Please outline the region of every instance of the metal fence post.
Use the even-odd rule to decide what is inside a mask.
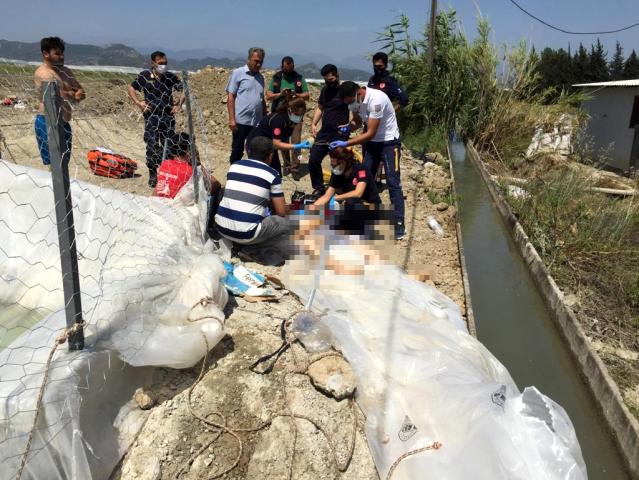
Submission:
[[[183,69],[183,82],[186,105],[187,123],[188,131],[191,139],[190,146],[190,153],[193,172],[194,195],[195,203],[198,204],[199,198],[199,188],[197,170],[198,161],[196,153],[195,134],[193,126],[193,122],[191,98],[191,94],[188,79],[188,72]]]
[[[59,245],[67,327],[72,328],[75,324],[82,323],[82,313],[78,263],[76,246],[68,165],[71,153],[65,139],[65,123],[62,118],[62,105],[57,82],[43,82],[45,115],[47,128],[49,153],[52,170],[52,178]],[[69,351],[84,349],[84,331],[80,329],[75,333],[68,337]]]

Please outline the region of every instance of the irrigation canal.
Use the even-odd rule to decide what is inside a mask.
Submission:
[[[594,398],[580,376],[579,367],[574,361],[529,273],[528,269],[493,203],[489,192],[476,168],[467,156],[465,145],[454,141],[450,146],[459,206],[459,214],[472,301],[478,338],[508,369],[519,388],[533,385],[564,407],[573,422],[587,467],[589,480],[624,480],[629,478],[624,468],[622,459]]]

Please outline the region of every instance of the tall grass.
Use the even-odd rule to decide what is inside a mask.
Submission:
[[[625,199],[612,199],[604,195],[591,192],[592,179],[582,173],[550,171],[526,185],[526,197],[509,197],[509,201],[522,225],[559,284],[565,289],[586,292],[583,299],[587,315],[598,320],[600,329],[612,325],[614,330],[612,337],[627,347],[639,349],[639,200],[635,198]],[[601,331],[603,336],[610,337],[611,332]]]
[[[497,49],[490,40],[491,28],[485,19],[479,18],[476,39],[470,42],[460,28],[456,12],[451,10],[440,13],[437,20],[435,40],[435,57],[431,67],[428,58],[428,29],[424,29],[421,40],[413,40],[409,34],[409,19],[404,16],[380,34],[378,39],[388,52],[393,64],[393,73],[410,94],[411,104],[399,114],[405,137],[418,137],[429,130],[455,131],[465,139],[473,141],[478,149],[507,162],[524,152],[528,145],[536,127],[541,122],[552,123],[575,103],[575,98],[564,96],[548,107],[549,91],[540,91],[538,87],[537,57],[531,54],[523,42],[513,48]]]

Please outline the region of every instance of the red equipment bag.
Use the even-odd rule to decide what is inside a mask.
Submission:
[[[180,190],[191,178],[193,169],[190,163],[175,159],[165,159],[159,167],[157,174],[157,183],[154,192],[155,196],[170,198],[174,198]]]
[[[108,153],[98,150],[90,150],[87,154],[87,158],[89,163],[89,167],[95,175],[113,178],[125,178],[132,177],[137,167],[137,162],[122,155],[112,153]]]

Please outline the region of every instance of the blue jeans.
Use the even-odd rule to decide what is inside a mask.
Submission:
[[[50,165],[49,145],[46,121],[45,116],[41,114],[36,115],[34,125],[37,144],[42,161],[44,165]],[[65,141],[65,145],[63,148],[62,156],[64,161],[68,161],[70,159],[72,144],[72,132],[70,124],[67,122],[63,122]]]
[[[169,147],[171,147],[172,138],[175,132],[175,120],[173,116],[167,115],[150,115],[145,118],[144,127],[144,140],[146,144],[146,164],[150,172],[156,172],[159,166],[162,161],[162,157],[165,139],[169,139]]]
[[[395,220],[403,220],[405,210],[400,170],[401,142],[398,140],[383,142],[367,142],[364,146],[365,153],[364,158],[364,163],[370,170],[374,176],[378,170],[379,165],[383,162],[386,173],[386,180],[389,191],[390,198],[394,208]]]

